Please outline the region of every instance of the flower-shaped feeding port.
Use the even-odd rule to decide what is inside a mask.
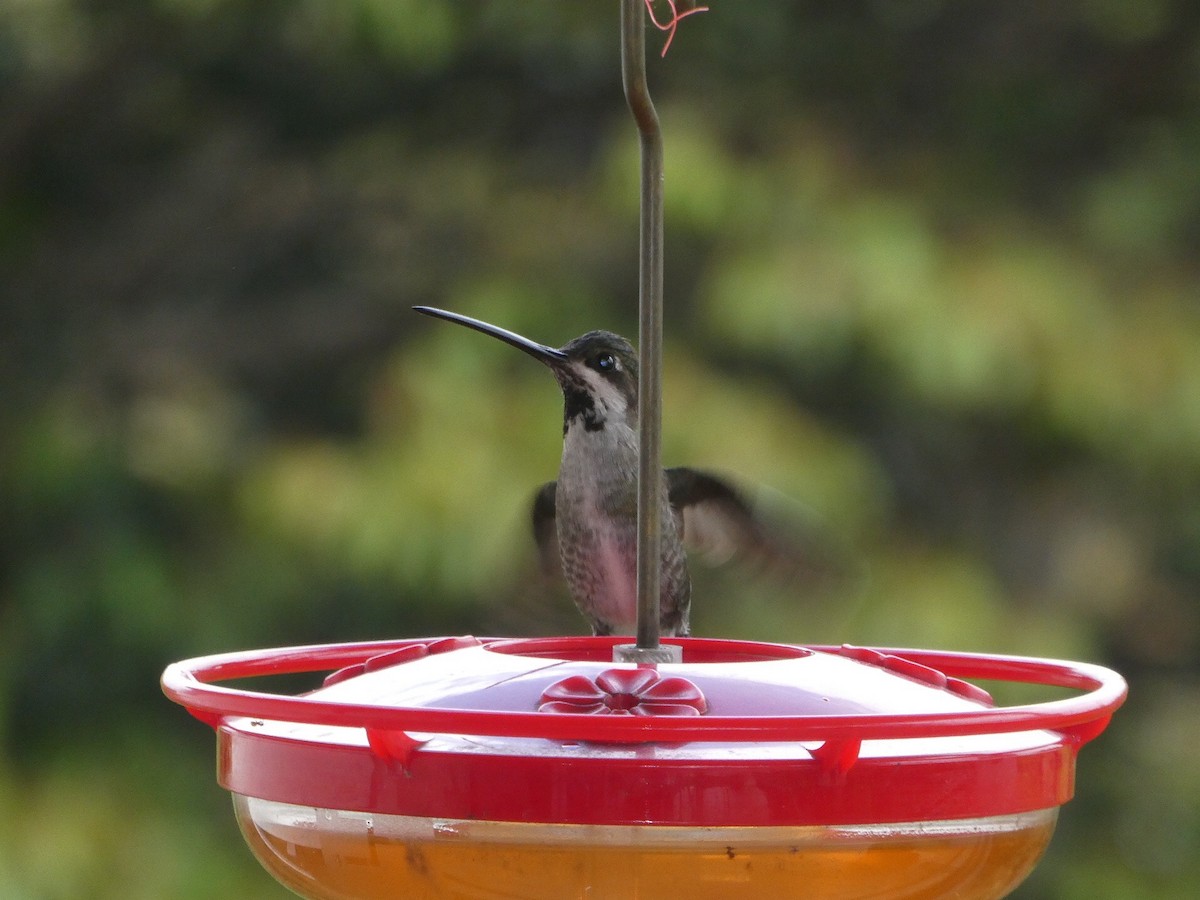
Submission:
[[[678,676],[663,676],[653,667],[641,667],[634,669],[607,669],[593,679],[583,675],[572,675],[549,686],[542,694],[538,712],[577,714],[655,716],[699,716],[707,712],[707,703],[701,690],[690,681]]]

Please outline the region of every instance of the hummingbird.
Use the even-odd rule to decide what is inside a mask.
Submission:
[[[596,635],[629,635],[637,631],[636,566],[638,473],[638,358],[630,341],[607,330],[592,330],[555,349],[511,331],[461,314],[427,306],[415,306],[417,312],[470,328],[509,344],[548,366],[563,395],[563,449],[557,480],[546,483],[535,494],[532,506],[532,527],[543,566],[550,571],[560,566],[572,598]],[[660,635],[689,636],[691,589],[685,546],[728,557],[738,551],[767,551],[768,556],[777,555],[771,535],[743,493],[719,476],[689,467],[665,468],[660,503],[661,538]]]

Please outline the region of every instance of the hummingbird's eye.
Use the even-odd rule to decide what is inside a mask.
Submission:
[[[611,354],[606,353],[596,356],[593,361],[593,364],[596,369],[603,372],[614,370],[617,366],[615,357]]]

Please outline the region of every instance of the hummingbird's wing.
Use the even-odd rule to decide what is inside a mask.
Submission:
[[[561,575],[561,563],[557,536],[556,519],[556,481],[550,481],[542,486],[535,495],[532,510],[532,526],[538,549],[540,563],[543,573],[549,575]]]
[[[713,563],[723,563],[742,551],[755,549],[766,542],[769,536],[748,499],[728,482],[714,475],[692,468],[678,467],[665,470],[670,504],[682,521],[682,536],[688,549],[698,552]]]
[[[769,514],[738,488],[718,476],[696,469],[681,467],[665,470],[670,503],[682,523],[682,536],[688,550],[697,552],[710,563],[721,564],[735,557],[741,561],[760,565],[786,580],[825,581],[841,567],[827,540],[796,515]]]
[[[529,557],[523,555],[510,582],[494,584],[489,592],[490,601],[482,613],[480,629],[489,634],[522,635],[567,634],[578,628],[579,616],[574,604],[570,602],[559,556],[555,516],[556,482],[550,482],[541,486],[532,496],[528,509],[538,550]]]

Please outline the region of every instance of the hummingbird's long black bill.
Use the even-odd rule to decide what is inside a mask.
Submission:
[[[459,324],[498,339],[525,352],[544,363],[552,366],[567,360],[567,355],[561,350],[538,343],[516,333],[464,315],[428,306],[413,306],[414,311],[436,318]]]

